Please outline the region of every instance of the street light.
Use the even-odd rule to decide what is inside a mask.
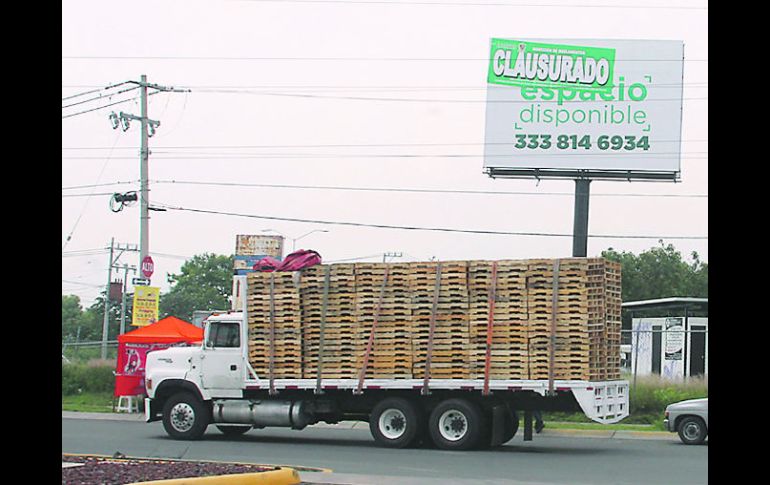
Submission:
[[[296,247],[296,241],[316,232],[322,232],[327,233],[330,231],[326,230],[320,230],[316,229],[296,238],[292,238],[292,252],[294,252]]]
[[[320,230],[318,229],[311,231],[296,238],[292,238],[276,230],[272,229],[264,229],[260,232],[273,232],[278,234],[285,238],[292,240],[292,252],[294,252],[296,248],[296,241],[297,241],[307,236],[316,232],[320,232],[327,233],[331,231],[325,230]]]

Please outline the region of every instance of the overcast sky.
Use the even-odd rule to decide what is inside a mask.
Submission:
[[[150,205],[175,209],[151,213],[149,250],[156,264],[152,283],[167,291],[166,274],[178,272],[185,258],[202,253],[233,254],[237,234],[277,234],[294,239],[319,229],[297,241],[297,248],[316,249],[326,262],[345,260],[382,261],[383,252],[402,252],[394,261],[568,257],[572,255],[573,181],[493,180],[483,173],[487,60],[491,38],[508,38],[680,40],[685,45],[681,182],[592,182],[589,233],[595,235],[646,236],[638,238],[589,238],[589,257],[610,247],[638,253],[658,244],[657,237],[689,237],[693,239],[666,239],[688,257],[693,250],[708,261],[708,150],[707,137],[708,77],[707,11],[705,2],[676,0],[672,2],[564,0],[542,2],[505,0],[405,1],[137,1],[126,3],[74,0],[62,3],[62,293],[79,295],[84,306],[90,305],[106,283],[110,238],[121,244],[139,244],[139,204],[111,211],[110,194],[138,191],[140,130],[137,122],[126,131],[111,128],[110,111],[140,114],[137,100],[96,109],[138,95],[137,90],[118,93],[132,85],[102,89],[146,75],[149,82],[191,90],[149,96],[149,117],[162,123],[150,141]],[[540,236],[479,234],[376,228],[326,224],[321,221],[486,231],[546,233]],[[124,253],[118,261],[138,266],[138,253]],[[295,185],[336,189],[269,187],[264,185]],[[320,222],[296,222],[249,217],[245,215]],[[344,188],[400,189],[387,191],[340,190]],[[428,189],[448,192],[409,192],[402,189]],[[513,194],[464,193],[460,191],[509,192]]]

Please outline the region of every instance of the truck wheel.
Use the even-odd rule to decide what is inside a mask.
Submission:
[[[705,424],[701,418],[694,416],[687,416],[681,420],[678,426],[678,433],[681,440],[684,444],[695,445],[703,443],[707,434],[707,429]]]
[[[516,434],[518,430],[519,426],[519,418],[516,412],[508,408],[509,413],[506,413],[506,426],[503,438],[502,444],[504,444],[511,440]]]
[[[187,440],[196,440],[202,437],[207,427],[211,420],[211,410],[201,401],[191,394],[186,392],[181,392],[170,397],[166,402],[163,409],[163,424],[166,431],[170,436],[176,439]]]
[[[228,436],[236,436],[241,435],[249,431],[253,426],[231,426],[221,425],[223,426],[216,425],[217,429],[225,435]]]
[[[486,425],[483,413],[477,405],[464,399],[449,399],[440,403],[432,412],[429,421],[429,427],[432,440],[439,448],[449,450],[466,450],[476,447],[484,436],[484,430]]]
[[[401,398],[388,398],[379,402],[373,409],[370,415],[369,422],[371,434],[378,443],[385,446],[395,448],[402,448],[412,445],[418,437],[422,436],[424,424],[424,419],[421,412],[411,401]]]

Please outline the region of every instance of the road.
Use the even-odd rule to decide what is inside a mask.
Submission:
[[[427,484],[489,485],[498,484],[541,485],[546,484],[706,484],[708,475],[707,460],[708,446],[685,446],[675,439],[626,439],[569,435],[546,431],[530,442],[524,442],[519,434],[500,449],[468,452],[453,452],[431,449],[392,450],[376,446],[365,424],[353,428],[313,427],[300,431],[277,428],[251,431],[242,437],[226,438],[212,426],[202,440],[193,442],[175,441],[168,438],[159,422],[145,423],[138,419],[86,419],[62,416],[62,452],[111,455],[118,451],[128,456],[221,461],[322,468],[328,471],[299,471],[303,482],[343,484]]]

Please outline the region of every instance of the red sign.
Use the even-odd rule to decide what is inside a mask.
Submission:
[[[154,271],[154,263],[151,257],[148,254],[142,261],[141,265],[141,269],[142,273],[145,278],[150,278]]]

